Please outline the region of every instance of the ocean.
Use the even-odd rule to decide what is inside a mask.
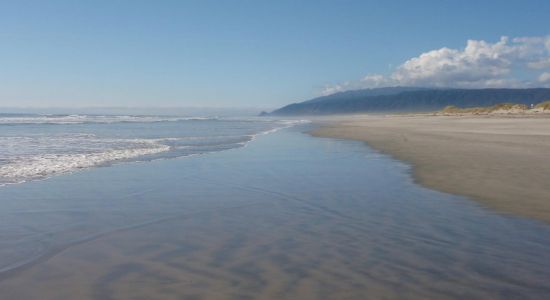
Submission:
[[[0,185],[18,183],[49,177],[86,168],[105,166],[117,163],[142,161],[180,157],[225,150],[244,146],[258,135],[268,133],[301,121],[270,120],[255,118],[181,117],[173,116],[91,115],[48,115],[0,114]]]

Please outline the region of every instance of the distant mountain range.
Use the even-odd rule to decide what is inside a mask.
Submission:
[[[447,106],[452,105],[465,108],[469,107],[488,106],[500,103],[509,102],[528,105],[535,104],[550,99],[550,88],[510,89],[457,89],[443,88],[439,89],[410,87],[385,87],[341,92],[326,96],[319,97],[302,102],[288,105],[268,113],[262,113],[262,115],[283,115],[287,116],[298,115],[313,115],[344,114],[370,112],[415,112],[440,110]]]

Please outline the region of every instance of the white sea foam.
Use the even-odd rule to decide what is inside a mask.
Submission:
[[[139,122],[163,122],[174,121],[201,120],[214,120],[218,118],[214,117],[181,117],[159,116],[143,116],[121,115],[21,115],[23,116],[15,115],[11,115],[7,116],[0,116],[0,124],[74,124],[97,123],[115,123],[130,122],[134,123]]]
[[[276,121],[281,125],[263,132],[260,132],[259,135],[263,135],[268,134],[279,131],[279,130],[295,126],[301,124],[306,124],[311,122],[308,120],[302,119],[298,119],[300,120],[282,120]]]
[[[137,139],[125,140],[101,140],[88,137],[87,146],[81,145],[78,151],[71,149],[71,143],[76,142],[74,137],[67,139],[60,145],[57,137],[58,144],[54,142],[55,138],[51,138],[51,145],[40,145],[40,141],[35,140],[28,138],[7,138],[11,140],[10,145],[15,148],[19,147],[23,144],[34,144],[40,147],[40,151],[26,150],[26,153],[12,153],[8,156],[10,152],[4,151],[1,158],[3,162],[0,166],[0,184],[25,182],[24,181],[43,178],[80,169],[103,165],[118,161],[169,151],[171,147],[160,143],[156,140]],[[64,148],[62,153],[56,153],[51,151],[58,148]],[[2,142],[6,142],[6,138],[1,138]]]
[[[74,133],[72,127],[49,128],[43,121],[45,127],[33,125],[29,127],[14,126],[0,135],[0,185],[25,182],[30,180],[41,179],[81,169],[111,164],[122,161],[133,161],[147,159],[172,158],[224,150],[245,146],[259,135],[265,135],[281,129],[308,122],[304,120],[280,120],[258,119],[216,120],[210,125],[206,124],[196,127],[181,123],[176,131],[163,131],[163,125],[147,125],[146,128],[159,128],[153,134],[159,138],[142,138],[138,131],[144,127],[138,124],[131,131],[108,131],[107,137],[89,133]],[[90,116],[63,116],[65,122],[70,119],[72,124],[89,123]],[[101,131],[108,127],[85,127],[86,130]],[[107,122],[107,117],[91,117],[96,118],[94,122]],[[133,118],[128,116],[119,117],[116,122]],[[156,122],[161,119],[150,117],[149,121]],[[20,119],[21,125],[28,120]],[[56,123],[60,118],[54,117]],[[6,117],[13,121],[14,117]],[[36,116],[31,118],[37,122]],[[141,123],[144,117],[139,117]],[[141,137],[135,139],[136,134]]]

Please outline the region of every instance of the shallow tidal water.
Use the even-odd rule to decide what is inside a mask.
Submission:
[[[479,206],[471,200],[426,189],[413,183],[408,165],[371,150],[361,142],[316,138],[303,133],[308,126],[302,125],[259,137],[244,148],[175,159],[113,165],[0,188],[0,299],[547,299],[550,294],[550,226],[539,222],[502,214]]]

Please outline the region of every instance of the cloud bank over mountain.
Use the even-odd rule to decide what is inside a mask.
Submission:
[[[369,74],[359,80],[346,82],[325,87],[322,93],[326,95],[345,90],[391,86],[455,87],[460,88],[487,88],[508,87],[512,88],[533,87],[550,87],[550,36],[509,38],[503,35],[498,42],[492,43],[481,40],[468,40],[464,49],[453,49],[445,47],[423,53],[406,61],[393,70],[390,75],[376,74]]]

